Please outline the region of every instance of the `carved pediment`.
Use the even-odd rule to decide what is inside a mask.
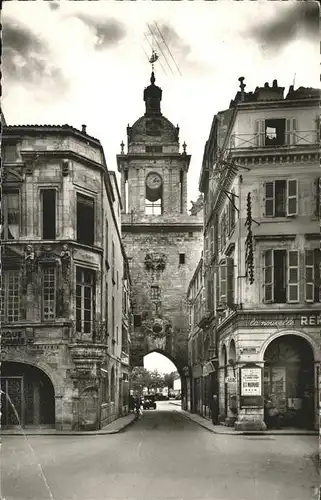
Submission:
[[[4,166],[2,175],[4,186],[7,184],[16,183],[22,183],[23,181],[22,175],[22,171],[21,167],[15,168],[11,168],[5,167]]]

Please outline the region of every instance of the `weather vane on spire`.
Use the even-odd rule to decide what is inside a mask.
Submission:
[[[152,55],[149,59],[149,61],[152,65],[152,71],[154,71],[154,63],[158,60],[159,56],[158,55],[154,49],[152,49]]]

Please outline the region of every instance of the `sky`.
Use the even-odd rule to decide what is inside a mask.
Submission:
[[[113,0],[83,1],[48,1],[36,0],[20,2],[5,1],[3,5],[3,89],[2,108],[8,124],[68,124],[81,130],[82,123],[87,125],[87,133],[99,139],[103,146],[109,170],[117,170],[116,159],[122,140],[127,145],[126,128],[144,114],[143,90],[149,83],[151,68],[148,58],[154,47],[161,57],[155,65],[156,84],[163,89],[162,112],[171,122],[180,126],[180,143],[186,142],[188,154],[192,155],[188,179],[188,201],[198,198],[198,183],[204,148],[214,115],[219,111],[228,108],[239,87],[238,77],[245,76],[246,92],[277,79],[279,84],[287,89],[289,85],[315,87],[320,86],[319,17],[318,4],[313,2],[282,1],[241,1],[224,0],[213,2],[184,0],[180,2],[151,1],[121,2]],[[165,358],[153,353],[146,360],[147,368],[174,371]],[[149,28],[154,32],[154,39],[150,34]]]
[[[143,90],[149,83],[151,67],[146,55],[150,56],[153,44],[160,57],[155,66],[156,82],[163,90],[162,111],[167,118],[180,126],[180,143],[186,142],[188,153],[192,155],[188,180],[188,200],[195,200],[198,196],[198,182],[204,148],[215,113],[228,107],[239,88],[238,77],[245,76],[246,92],[276,78],[281,86],[289,87],[295,78],[295,86],[320,86],[319,60],[318,4],[294,1],[272,2],[265,0],[255,2],[224,0],[216,2],[197,1],[165,2],[150,1],[122,2],[113,0],[83,1],[47,1],[37,0],[21,2],[5,1],[3,7],[3,109],[8,124],[69,124],[79,129],[86,123],[88,134],[98,138],[103,145],[109,170],[116,170],[116,154],[120,153],[120,142],[127,144],[126,127],[133,124],[144,113]],[[145,37],[151,26],[159,46],[151,36]]]
[[[175,364],[163,355],[155,352],[152,352],[144,356],[144,368],[150,371],[156,370],[161,373],[166,374],[164,373],[169,373],[177,371]]]

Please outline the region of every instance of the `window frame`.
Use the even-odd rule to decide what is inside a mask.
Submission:
[[[20,322],[23,318],[22,311],[22,303],[21,299],[22,291],[22,279],[21,270],[16,268],[10,269],[3,269],[1,275],[1,323],[8,324],[12,324],[16,322]],[[9,311],[10,295],[9,293],[10,289],[10,274],[14,274],[16,275],[13,282],[18,287],[13,291],[17,291],[10,296],[16,299],[10,302],[14,306],[10,308],[14,311],[18,311],[16,315],[11,313],[11,318],[9,321],[8,309]]]
[[[97,274],[96,270],[90,268],[86,268],[82,266],[76,266],[76,301],[75,305],[76,313],[76,332],[82,335],[92,335],[94,332],[94,324],[96,313],[96,292]],[[89,323],[85,319],[85,310],[84,306],[85,298],[85,288],[91,288],[90,306],[91,305],[90,313],[91,311],[89,324],[90,326],[90,331],[85,331],[84,327],[85,323]],[[91,273],[91,283],[85,283],[84,276],[85,272]],[[77,300],[79,296],[77,292],[78,287],[81,287],[81,293],[80,297],[81,301],[81,306],[79,309],[77,306]],[[80,311],[80,326],[81,324],[80,331],[77,328],[77,324],[79,320],[77,316],[77,311]],[[80,281],[81,282],[77,281],[77,272],[80,272],[82,277]]]
[[[76,239],[77,243],[83,244],[89,246],[93,246],[95,245],[96,237],[96,217],[97,203],[96,197],[91,194],[87,193],[86,194],[81,191],[76,191]],[[80,240],[79,234],[78,223],[78,209],[79,199],[82,199],[89,201],[92,203],[93,211],[93,222],[92,227],[93,231],[92,238],[92,243],[85,242]]]
[[[298,204],[299,200],[298,191],[298,180],[292,178],[290,179],[275,179],[272,181],[268,181],[264,182],[264,218],[292,217],[298,215]],[[285,203],[285,215],[276,215],[276,181],[284,181],[286,186],[285,191],[284,203]],[[273,199],[271,196],[267,196],[268,185],[273,185]],[[295,194],[290,194],[290,189],[291,183],[295,183]],[[295,200],[295,209],[290,211],[290,204],[292,200]],[[272,205],[273,209],[271,214],[271,207],[268,208],[267,204],[272,201]]]
[[[296,303],[300,302],[300,255],[298,250],[291,250],[291,249],[287,251],[287,288],[287,292],[286,303]],[[297,295],[296,299],[291,299],[291,287],[296,287]],[[291,282],[291,270],[296,269],[296,282]],[[291,254],[296,254],[296,265],[291,265]]]
[[[40,217],[40,229],[41,239],[47,241],[51,241],[56,240],[58,235],[57,236],[58,230],[57,232],[58,210],[58,192],[57,188],[53,187],[45,186],[47,187],[40,187],[40,192],[41,208],[40,212],[41,216]],[[44,200],[43,195],[45,191],[52,191],[55,193],[54,208],[55,219],[54,228],[54,238],[44,238]]]
[[[18,240],[21,236],[22,216],[22,208],[21,189],[14,187],[3,187],[2,191],[1,202],[1,206],[2,222],[1,220],[2,228],[2,232],[1,236],[3,240],[8,241]],[[17,195],[18,203],[18,217],[17,215],[18,223],[17,222],[18,229],[18,233],[17,238],[9,238],[9,220],[8,213],[9,215],[8,204],[8,200],[7,196],[11,194]]]
[[[57,288],[58,290],[57,284],[58,286],[57,277],[57,266],[54,264],[43,264],[42,262],[41,267],[42,290],[41,299],[41,313],[42,321],[46,322],[50,322],[55,320],[57,317]],[[54,270],[54,286],[53,299],[54,303],[53,310],[53,317],[45,317],[45,300],[44,296],[45,288],[45,272],[49,270]]]

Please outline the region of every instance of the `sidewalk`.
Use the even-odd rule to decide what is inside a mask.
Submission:
[[[18,435],[33,436],[40,435],[69,436],[98,435],[116,434],[122,431],[136,420],[136,416],[133,412],[123,417],[120,417],[99,430],[93,431],[83,431],[63,430],[49,429],[45,428],[31,429],[16,429],[0,430],[0,436],[11,435],[9,436]]]
[[[185,410],[181,409],[181,403],[171,402],[170,404],[174,405],[179,407],[176,411],[180,413],[185,418],[201,426],[209,431],[213,433],[227,435],[318,435],[318,431],[314,430],[294,429],[279,429],[281,430],[272,429],[264,431],[236,431],[233,427],[229,427],[222,425],[213,425],[211,420],[194,413],[191,413]]]

